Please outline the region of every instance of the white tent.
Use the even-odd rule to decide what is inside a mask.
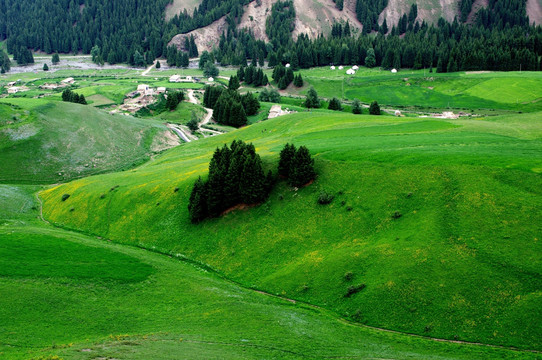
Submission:
[[[339,70],[343,70],[344,67],[343,66],[339,66],[338,70],[339,68]]]
[[[349,75],[353,75],[355,74],[355,70],[351,69],[350,69],[346,71],[346,74]]]
[[[214,78],[213,77],[209,77],[208,80],[209,82],[213,82],[214,80]]]
[[[393,73],[397,73],[397,68],[396,70],[395,68],[390,71]]]
[[[284,66],[287,68],[290,68],[291,65],[288,63]]]
[[[360,68],[356,65],[355,65],[351,68],[354,70],[358,70]]]
[[[330,68],[331,70],[335,70],[336,69],[335,66],[331,66]]]

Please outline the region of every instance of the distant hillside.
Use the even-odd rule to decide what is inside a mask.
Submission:
[[[53,101],[49,103],[33,99],[5,99],[0,105],[0,183],[50,183],[59,182],[103,172],[128,168],[147,160],[154,153],[178,144],[178,139],[161,124],[125,116],[108,114],[93,107],[76,104]]]

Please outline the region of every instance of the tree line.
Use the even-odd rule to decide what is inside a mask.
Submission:
[[[87,102],[84,95],[82,94],[78,94],[73,91],[69,89],[67,89],[62,92],[62,101],[66,102],[79,103],[77,104],[87,105]]]
[[[244,95],[240,95],[238,91],[230,89],[225,89],[221,87],[207,85],[204,92],[203,102],[204,106],[213,109],[213,117],[216,122],[220,124],[238,127],[246,125],[247,121],[247,116],[255,115],[258,111],[260,107],[260,103],[251,92],[248,92]]]

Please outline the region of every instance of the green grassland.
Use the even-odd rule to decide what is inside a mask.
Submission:
[[[47,101],[42,99],[9,98],[0,100],[0,147],[1,151],[0,172],[0,183],[53,183],[107,171],[116,171],[132,167],[145,161],[153,154],[167,148],[163,134],[167,130],[165,126],[155,121],[139,119],[118,115],[110,115],[93,107],[55,101]]]
[[[185,256],[208,265],[222,274],[245,285],[322,306],[350,319],[366,324],[422,335],[541,350],[542,327],[540,322],[542,305],[541,212],[542,133],[540,113],[448,121],[429,119],[360,116],[322,112],[289,115],[250,126],[228,134],[181,145],[152,162],[127,172],[95,176],[52,188],[41,193],[46,218],[58,225],[105,237],[117,242]],[[267,202],[248,211],[238,211],[196,226],[189,223],[187,211],[188,195],[196,177],[205,173],[214,148],[237,138],[253,142],[268,168],[276,167],[279,149],[288,141],[308,146],[315,157],[319,177],[313,185],[294,191],[280,181]],[[337,197],[330,206],[317,205],[316,199],[322,188]],[[354,296],[346,297],[349,286],[367,286]],[[64,202],[60,199],[64,193],[72,196]]]
[[[511,111],[533,112],[542,110],[542,74],[534,72],[481,73],[462,73],[442,74],[430,73],[426,70],[411,71],[407,70],[394,74],[376,69],[368,69],[362,68],[353,76],[344,75],[346,70],[331,70],[327,68],[316,68],[307,70],[300,70],[306,85],[301,89],[291,88],[289,92],[295,94],[305,94],[309,87],[313,86],[320,96],[327,98],[337,97],[350,100],[357,98],[366,103],[377,100],[381,105],[399,107],[429,109],[460,109],[468,112]]]
[[[0,331],[0,358],[5,359],[52,359],[56,356],[65,359],[127,358],[132,359],[174,359],[183,358],[200,359],[223,358],[247,359],[278,358],[288,359],[341,357],[368,358],[464,359],[480,358],[536,359],[538,354],[481,346],[438,342],[421,338],[362,327],[336,317],[333,313],[301,303],[294,303],[244,288],[190,262],[141,249],[115,244],[80,234],[52,227],[38,220],[39,208],[34,192],[40,188],[33,186],[0,185],[0,318],[10,320],[3,322]]]

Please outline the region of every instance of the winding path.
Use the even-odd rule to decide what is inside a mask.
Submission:
[[[148,74],[156,64],[154,61],[153,64],[149,66],[146,70],[141,73],[141,76],[148,76]]]

